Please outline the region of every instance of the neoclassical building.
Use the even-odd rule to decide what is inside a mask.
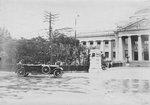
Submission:
[[[116,41],[115,35],[113,31],[107,31],[103,32],[97,32],[89,33],[85,33],[79,34],[81,35],[77,37],[80,41],[81,44],[86,47],[92,50],[92,52],[95,48],[96,52],[98,48],[99,50],[99,52],[104,54],[105,55],[107,60],[116,60],[116,44],[115,39]]]
[[[121,28],[116,31],[116,37],[117,35],[116,41],[118,50],[117,53],[118,51],[117,59],[122,61],[123,59],[124,61],[127,56],[129,57],[129,61],[150,61],[150,20],[143,18],[145,19],[140,19],[134,22],[129,24],[126,26]]]
[[[146,8],[138,11],[133,15],[135,16],[130,17],[128,22],[126,22],[126,24],[122,26],[119,26],[116,30],[110,31],[99,32],[87,33],[83,33],[79,34],[77,38],[80,40],[80,43],[90,49],[99,49],[99,51],[103,53],[106,56],[107,60],[123,62],[127,62],[127,58],[129,61],[130,62],[137,62],[135,63],[142,62],[150,62],[150,8]]]

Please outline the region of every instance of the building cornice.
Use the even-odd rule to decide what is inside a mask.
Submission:
[[[125,32],[130,31],[128,32],[133,31],[139,31],[150,30],[150,29],[130,29],[126,30],[119,30],[116,32]]]
[[[104,31],[102,32],[93,32],[81,33],[77,35],[77,38],[86,38],[99,37],[106,37],[115,36],[115,35],[114,31]]]
[[[121,27],[116,30],[117,34],[118,32],[131,31],[137,31],[150,30],[149,28],[146,28],[138,27],[135,29],[127,29],[127,28],[132,26],[133,25],[138,23],[142,21],[149,20],[149,19],[144,18],[133,22],[131,22],[129,23],[124,26]]]

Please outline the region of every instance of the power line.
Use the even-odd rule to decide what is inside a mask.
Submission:
[[[49,39],[51,41],[53,37],[52,32],[53,31],[52,26],[58,17],[58,14],[52,14],[51,12],[47,12],[46,10],[44,17],[45,18],[44,22],[48,22],[49,26],[48,30],[49,32],[48,31]]]

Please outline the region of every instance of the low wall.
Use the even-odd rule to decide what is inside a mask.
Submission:
[[[85,66],[78,65],[78,66],[71,65],[69,66],[61,66],[64,70],[65,71],[81,71],[88,72],[89,68],[90,67],[85,65]],[[13,64],[9,64],[5,65],[0,65],[0,70],[11,71],[15,71],[16,70],[16,66]]]
[[[112,67],[119,67],[123,66],[123,63],[121,62],[117,62],[119,63],[112,63]]]
[[[77,66],[71,65],[69,66],[61,66],[64,70],[65,71],[83,71],[88,72],[89,70],[89,66],[83,66],[79,65]]]

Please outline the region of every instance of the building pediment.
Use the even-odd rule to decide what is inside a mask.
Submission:
[[[143,19],[133,22],[131,22],[128,24],[124,26],[119,28],[118,31],[132,31],[136,30],[134,31],[141,30],[150,30],[150,20],[148,19]]]

